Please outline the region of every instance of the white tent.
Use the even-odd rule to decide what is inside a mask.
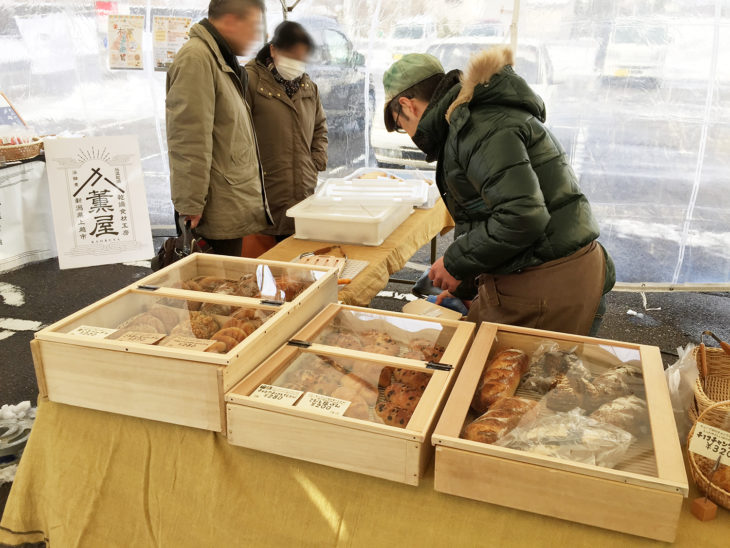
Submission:
[[[379,162],[419,165],[421,157],[407,141],[396,141],[379,127],[382,110],[380,76],[395,57],[413,51],[431,51],[440,57],[447,69],[463,67],[472,52],[501,42],[517,45],[517,68],[535,87],[548,104],[548,123],[561,141],[602,225],[602,241],[616,260],[619,283],[698,288],[730,283],[730,102],[730,0],[460,0],[416,0],[404,3],[375,0],[304,0],[289,14],[309,28],[320,47],[308,70],[320,88],[329,120],[331,138],[329,174]],[[28,123],[44,134],[72,131],[92,135],[138,134],[153,227],[171,225],[164,119],[165,72],[153,70],[152,21],[155,16],[190,16],[194,21],[206,15],[207,0],[143,0],[96,2],[89,0],[4,1],[0,7],[0,90],[9,96]],[[110,12],[144,15],[143,70],[109,70],[107,60],[107,16]],[[268,0],[267,25],[269,32],[283,18],[282,1]]]

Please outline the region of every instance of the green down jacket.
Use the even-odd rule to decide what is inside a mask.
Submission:
[[[473,297],[476,292],[474,278],[481,274],[507,274],[568,256],[598,238],[599,228],[587,199],[582,193],[564,150],[544,124],[546,115],[544,103],[512,69],[512,51],[506,47],[495,47],[474,58],[460,83],[456,70],[447,74],[435,93],[421,120],[413,140],[428,156],[429,162],[437,158],[437,182],[443,198],[456,223],[456,239],[444,255],[444,266],[451,275],[464,282],[457,293],[462,298]],[[606,252],[606,281],[603,292],[609,292],[615,282],[614,264]]]

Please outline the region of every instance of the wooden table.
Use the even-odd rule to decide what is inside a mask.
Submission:
[[[445,234],[454,227],[454,223],[441,198],[432,209],[418,209],[378,247],[345,244],[341,246],[349,259],[369,261],[369,265],[339,292],[339,299],[346,304],[361,306],[367,306],[378,293],[388,284],[390,275],[402,269],[410,258],[423,246],[440,234]],[[262,259],[285,261],[290,261],[304,253],[313,251],[333,245],[332,243],[304,240],[299,240],[291,236],[261,256]]]
[[[554,546],[605,548],[620,546],[667,546],[657,542],[517,510],[439,493],[433,490],[433,473],[429,470],[418,488],[318,465],[231,446],[223,436],[212,432],[46,402],[42,402],[0,525],[0,543],[45,542],[52,547],[122,547],[149,548],[218,546],[277,547],[281,546],[344,547],[399,546],[403,547]],[[730,537],[730,512],[719,508],[716,520],[702,524],[689,513],[689,499],[684,502],[675,547],[726,548]],[[689,497],[698,496],[693,486]]]

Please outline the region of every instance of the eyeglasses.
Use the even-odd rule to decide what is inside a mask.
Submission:
[[[395,122],[395,130],[397,133],[401,133],[405,134],[406,132],[399,124],[399,119],[402,112],[402,110],[399,110]]]

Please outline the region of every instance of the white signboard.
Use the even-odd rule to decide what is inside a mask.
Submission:
[[[143,69],[143,44],[144,16],[118,15],[108,15],[108,35],[109,69]]]
[[[153,45],[155,70],[167,70],[172,63],[176,54],[189,37],[189,33],[192,22],[192,18],[180,17],[156,16],[153,20]]]
[[[47,188],[46,171],[46,164],[40,160],[0,169],[0,272],[16,268],[28,263],[52,258],[56,256],[50,200]]]
[[[301,391],[294,390],[266,384],[262,384],[249,396],[254,399],[260,399],[272,404],[284,406],[292,406],[299,398],[304,393]]]
[[[715,461],[720,457],[721,463],[730,465],[730,432],[698,421],[695,426],[695,430],[689,444],[689,451],[698,454]]]
[[[154,254],[137,138],[132,136],[71,139],[52,139],[45,142],[49,185],[60,268],[65,269],[150,259]]]

